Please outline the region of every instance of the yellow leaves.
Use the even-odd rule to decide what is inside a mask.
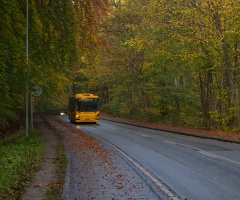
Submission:
[[[49,29],[52,33],[54,31],[54,27],[51,23],[49,26]]]
[[[134,31],[138,28],[136,25],[132,24],[126,24],[125,27],[126,29],[130,29]],[[123,23],[120,24],[123,25]]]
[[[134,49],[138,52],[139,52],[145,49],[146,40],[145,42],[144,39],[142,39],[137,36],[133,39],[127,40],[124,44],[124,45],[129,47],[130,49]]]
[[[83,56],[80,58],[83,63],[85,63],[86,62],[86,58]]]
[[[151,62],[144,62],[143,65],[143,70],[147,69],[154,64]]]

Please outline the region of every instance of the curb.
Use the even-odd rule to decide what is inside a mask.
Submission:
[[[216,137],[213,137],[200,135],[189,133],[177,131],[170,130],[153,127],[140,125],[138,125],[126,122],[122,122],[115,120],[103,118],[101,118],[101,119],[114,122],[118,122],[118,123],[130,125],[138,127],[150,129],[155,130],[161,131],[168,132],[176,134],[188,136],[201,138],[204,139],[216,140],[218,141],[227,142],[231,143],[240,144],[240,141],[233,140]]]

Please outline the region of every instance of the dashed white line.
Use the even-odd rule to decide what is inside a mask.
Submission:
[[[194,150],[199,151],[199,153],[200,153],[213,158],[216,158],[228,161],[233,163],[238,164],[240,165],[240,162],[235,161],[221,156],[204,151],[201,149],[188,145],[176,142],[171,141],[164,139],[163,139],[159,137],[152,136],[140,133],[134,133],[139,135],[140,135],[140,136],[148,138],[157,139],[165,142],[171,144],[178,145],[193,149]],[[119,130],[126,132],[132,132],[130,131],[122,130],[120,129],[116,129]]]
[[[233,163],[238,164],[240,165],[240,162],[235,161],[221,156],[219,156],[215,154],[214,154],[204,151],[200,150],[202,151],[198,151],[201,153],[210,157],[217,158],[219,158]]]
[[[238,164],[240,165],[240,162],[235,161],[221,156],[204,151],[201,149],[188,145],[176,142],[171,141],[164,139],[163,139],[159,137],[152,136],[140,133],[135,133],[143,137],[149,138],[156,139],[163,141],[170,144],[178,145],[193,149],[194,150],[199,151],[199,153],[200,153],[213,158],[216,158],[228,161],[233,163]],[[125,129],[124,131],[126,132]],[[130,132],[132,131],[127,131]]]

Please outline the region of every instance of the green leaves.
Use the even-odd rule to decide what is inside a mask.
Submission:
[[[0,110],[3,116],[0,122],[0,127],[4,127],[8,122],[15,119],[14,115],[20,110],[23,110],[25,105],[24,101],[26,82],[30,85],[40,85],[43,89],[42,97],[46,98],[51,98],[64,92],[65,88],[70,84],[71,73],[75,71],[74,66],[78,65],[78,62],[82,56],[92,59],[100,42],[97,39],[97,25],[106,11],[107,1],[93,2],[89,0],[79,1],[62,0],[58,1],[38,0],[34,0],[28,1],[29,19],[28,27],[29,61],[29,74],[26,59],[26,1],[18,0],[12,2],[4,1],[0,2],[1,9],[0,30],[0,44],[1,48],[0,55],[0,82],[1,86],[0,91],[1,96],[0,105]]]

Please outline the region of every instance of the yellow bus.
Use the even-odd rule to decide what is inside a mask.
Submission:
[[[94,96],[93,94],[86,93],[84,94],[76,94],[72,97],[69,98],[69,110],[68,114],[69,116],[69,120],[72,122],[99,122],[99,101],[98,96]]]

